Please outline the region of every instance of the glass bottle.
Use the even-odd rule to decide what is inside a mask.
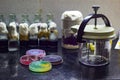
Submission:
[[[8,31],[6,25],[3,14],[0,14],[0,39],[7,39],[7,35]]]
[[[42,22],[42,18],[40,14],[35,14],[34,17],[34,21],[33,22],[37,24],[38,24],[38,31],[40,28],[40,23]]]
[[[38,31],[40,28],[41,19],[41,15],[37,14],[35,14],[34,17],[34,21],[33,22],[29,27],[29,45],[30,47],[34,47],[37,48],[38,46]]]
[[[16,14],[12,13],[13,14],[9,14],[9,21],[8,25],[12,22],[14,22],[16,25],[17,31],[17,33],[19,29],[17,19]],[[9,30],[9,25],[8,27],[8,32]]]
[[[57,47],[58,39],[58,34],[57,25],[53,20],[53,14],[52,13],[48,13],[47,16],[47,21],[49,34],[49,47],[52,48],[50,47],[56,48]]]
[[[4,22],[5,20],[4,19],[4,15],[2,14],[0,14],[0,22]]]
[[[19,48],[19,37],[18,28],[19,30],[18,24],[16,19],[16,15],[14,14],[9,14],[9,18],[8,31],[9,31],[8,38],[9,38],[8,43],[8,50],[11,51],[17,51]]]
[[[20,46],[23,47],[27,47],[28,46],[29,36],[29,21],[30,23],[29,19],[29,15],[25,14],[24,14],[20,17],[22,17],[21,23],[19,25],[19,30],[20,42]]]
[[[49,23],[53,21],[53,14],[52,13],[48,13],[47,15],[47,19],[48,29],[49,27]]]
[[[8,51],[8,32],[4,18],[4,15],[2,14],[0,14],[0,43],[1,47],[0,45],[0,51]]]
[[[27,23],[29,25],[30,24],[29,15],[28,14],[24,14],[20,17],[22,17],[22,21],[20,22],[24,23]]]
[[[41,22],[42,19],[40,14],[35,14],[34,17],[34,23],[38,23]]]

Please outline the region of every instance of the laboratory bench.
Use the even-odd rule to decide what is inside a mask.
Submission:
[[[59,65],[55,66],[54,67],[53,65],[51,70],[47,72],[41,73],[36,72],[36,73],[29,70],[29,67],[24,65],[20,64],[19,60],[22,55],[24,55],[27,50],[32,48],[29,48],[21,46],[19,50],[17,51],[0,52],[0,80],[115,80],[120,79],[120,54],[117,49],[116,51],[114,48],[114,47],[117,41],[117,39],[113,41],[112,51],[111,55],[110,64],[102,67],[91,67],[80,64],[78,59],[79,51],[78,49],[74,50],[70,50],[62,48],[61,45],[61,40],[58,41],[58,46],[56,47],[50,47],[44,48],[46,47],[42,47],[39,49],[44,49],[46,51],[47,55],[52,54],[56,54],[62,56],[63,60],[63,63]]]

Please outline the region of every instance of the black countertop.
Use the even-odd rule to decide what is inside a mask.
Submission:
[[[21,65],[19,62],[19,60],[20,56],[24,55],[27,49],[29,48],[21,47],[22,48],[18,51],[10,52],[0,52],[0,80],[113,80],[120,79],[120,55],[118,51],[114,49],[114,46],[116,42],[116,40],[112,43],[114,44],[112,48],[111,60],[109,65],[102,67],[89,67],[79,64],[78,57],[78,51],[80,50],[68,50],[61,48],[61,41],[59,41],[58,45],[59,45],[57,49],[50,49],[46,50],[47,54],[57,54],[63,57],[64,62],[63,63],[63,64],[57,66],[53,66],[51,71],[43,73],[36,73],[29,71],[28,66]]]

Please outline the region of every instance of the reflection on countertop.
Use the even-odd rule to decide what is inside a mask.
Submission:
[[[56,54],[61,55],[64,61],[61,65],[53,66],[51,71],[43,73],[36,73],[29,71],[28,66],[25,66],[19,63],[19,60],[20,56],[24,55],[26,51],[27,50],[31,48],[29,48],[21,47],[19,51],[4,52],[0,52],[0,80],[111,80],[120,79],[120,59],[120,55],[116,49],[112,48],[112,52],[110,64],[106,66],[102,67],[88,67],[81,64],[80,64],[78,60],[79,50],[67,50],[61,47],[61,40],[59,40],[58,47],[53,48],[45,48],[47,55],[50,54]],[[115,44],[117,40],[116,40],[112,43]],[[43,48],[42,48],[40,49],[45,49]],[[114,48],[114,45],[113,46]]]

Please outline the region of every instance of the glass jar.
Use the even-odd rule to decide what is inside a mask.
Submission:
[[[99,6],[93,6],[93,8],[95,12],[95,14],[91,14],[85,17],[80,26],[78,31],[77,40],[80,45],[79,58],[80,63],[81,63],[87,66],[98,67],[105,66],[109,63],[111,59],[110,58],[111,53],[112,41],[116,37],[115,30],[111,25],[108,19],[105,15],[101,14],[97,14],[97,9],[98,11]],[[97,19],[99,19],[102,18],[104,23],[103,25],[98,25],[97,23]],[[94,24],[88,24],[90,20],[93,20],[94,18],[95,22]],[[83,47],[82,45],[83,43]]]
[[[85,44],[84,42],[83,45],[80,49],[79,57],[79,61],[83,64],[89,66],[96,66],[94,67],[99,66],[103,66],[108,64],[110,59],[111,51],[111,49],[112,45],[111,40],[87,40]]]
[[[77,36],[77,31],[79,27],[79,26],[81,23],[83,19],[82,13],[79,11],[66,11],[62,14],[61,18],[63,22],[61,23],[63,23],[63,27],[62,32],[63,33],[62,36],[62,47],[66,49],[78,49],[79,47],[79,45],[78,45],[76,37],[77,37],[76,34]]]

